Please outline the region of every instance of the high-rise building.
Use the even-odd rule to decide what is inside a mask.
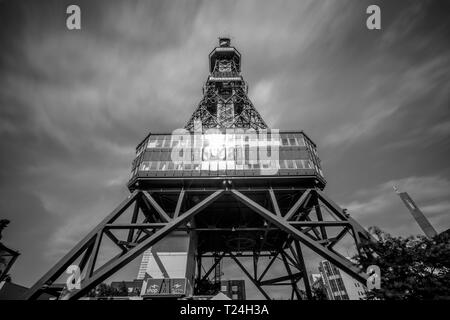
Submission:
[[[394,189],[405,205],[421,229],[428,238],[432,238],[438,234],[427,218],[413,200],[407,192],[400,192],[397,186],[394,186]]]
[[[245,281],[243,280],[221,280],[220,285],[221,283],[220,291],[226,295],[233,300],[245,300],[246,296],[245,287]]]
[[[341,271],[328,261],[324,260],[319,263],[319,270],[321,277],[323,283],[326,289],[327,296],[329,300],[361,300],[365,298],[366,294],[366,288],[359,282],[354,279],[344,272]],[[317,280],[317,274],[316,277]]]

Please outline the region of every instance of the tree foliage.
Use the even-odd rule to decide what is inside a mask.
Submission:
[[[327,295],[325,286],[321,278],[317,284],[317,286],[312,287],[312,290],[313,300],[328,300],[328,296]]]
[[[122,282],[119,289],[105,283],[103,283],[99,284],[96,288],[91,290],[87,295],[89,297],[111,297],[122,296],[126,296],[128,295],[127,288],[125,282]]]
[[[369,229],[377,241],[365,243],[361,245],[362,252],[373,252],[371,254],[355,257],[361,267],[365,270],[371,265],[378,265],[381,271],[381,288],[368,291],[367,299],[425,300],[436,299],[450,299],[450,235],[447,231],[430,239],[423,236],[412,236],[407,238],[393,237],[377,228],[373,227]]]

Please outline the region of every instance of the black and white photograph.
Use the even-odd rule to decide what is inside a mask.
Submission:
[[[443,0],[203,0],[72,0],[0,0],[0,301],[0,309],[7,310],[6,300],[106,300],[112,305],[135,299],[134,304],[164,305],[169,318],[280,317],[280,300],[293,300],[285,305],[290,311],[316,301],[348,300],[358,303],[398,301],[450,300],[450,2]]]

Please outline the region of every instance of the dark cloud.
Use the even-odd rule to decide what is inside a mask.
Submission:
[[[328,182],[327,192],[339,203],[343,203],[366,226],[375,224],[401,235],[420,232],[391,188],[391,184],[398,183],[411,193],[439,231],[449,228],[448,193],[439,193],[440,188],[448,188],[450,177],[448,162],[450,129],[449,96],[449,39],[448,5],[445,1],[301,1],[264,2],[252,1],[0,1],[0,160],[1,215],[13,220],[5,235],[5,240],[23,253],[12,273],[17,282],[30,285],[92,227],[128,194],[125,187],[135,146],[148,132],[169,132],[184,125],[201,97],[201,89],[208,72],[207,55],[216,44],[218,35],[228,34],[243,56],[243,75],[249,83],[249,96],[270,127],[285,129],[303,129],[317,142]],[[65,10],[68,4],[79,4],[82,10],[82,31],[68,31],[65,27]],[[369,31],[365,26],[366,6],[377,3],[382,9],[382,31]]]

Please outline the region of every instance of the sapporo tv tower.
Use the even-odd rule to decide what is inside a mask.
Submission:
[[[271,299],[266,286],[288,286],[292,299],[311,299],[312,294],[304,259],[304,249],[308,248],[365,285],[368,276],[334,248],[347,235],[355,245],[370,239],[370,234],[322,192],[326,184],[314,142],[303,131],[282,131],[269,129],[247,96],[247,85],[241,74],[241,54],[230,44],[230,38],[219,38],[219,45],[209,55],[209,75],[203,90],[203,97],[184,129],[179,129],[169,134],[150,134],[137,146],[128,187],[131,194],[32,287],[27,294],[27,299],[36,299],[45,292],[58,298],[75,299],[85,296],[88,292],[160,241],[176,234],[185,242],[187,257],[184,289],[177,291],[180,298],[205,294],[201,285],[213,272],[222,259],[228,259],[247,276],[265,298]],[[66,270],[75,265],[79,270],[79,288],[61,294],[61,285],[67,277]],[[108,259],[98,259],[107,239],[119,252]],[[277,268],[275,277],[268,278],[275,261],[282,262],[283,269]],[[206,268],[203,262],[213,257],[214,263]],[[252,259],[251,267],[245,266],[243,259]]]

